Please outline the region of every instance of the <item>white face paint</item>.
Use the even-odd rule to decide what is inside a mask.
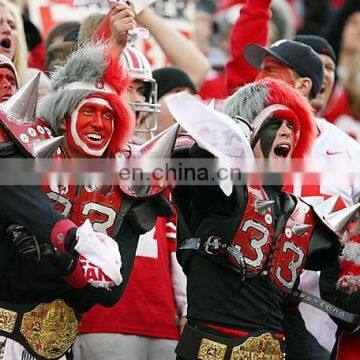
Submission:
[[[103,112],[109,110],[113,115],[113,110],[110,104],[105,99],[99,98],[88,98],[83,100],[82,100],[72,114],[70,120],[70,137],[69,141],[70,145],[76,147],[78,151],[94,157],[101,157],[107,148],[111,139],[114,129],[114,119],[107,119]],[[79,113],[79,112],[85,104],[94,110],[92,115],[90,111],[84,115]],[[92,134],[94,140],[91,139],[89,134]]]

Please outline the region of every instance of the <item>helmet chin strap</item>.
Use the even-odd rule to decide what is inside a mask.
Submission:
[[[100,149],[96,150],[89,148],[87,144],[81,139],[77,131],[76,126],[78,119],[79,110],[84,104],[89,103],[94,103],[102,105],[107,107],[113,111],[113,110],[109,103],[105,99],[99,98],[86,98],[80,102],[76,108],[71,115],[70,122],[71,120],[71,136],[76,146],[80,148],[85,154],[96,157],[101,157],[104,153],[108,146],[111,140],[112,135],[114,131],[114,125],[113,127],[111,136],[106,144]]]

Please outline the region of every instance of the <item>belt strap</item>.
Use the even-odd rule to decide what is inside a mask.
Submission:
[[[227,245],[226,243],[222,242],[220,238],[215,236],[211,236],[204,241],[200,238],[188,238],[184,240],[178,250],[194,250],[211,255],[222,255],[226,254],[230,256],[231,259],[235,260],[236,266],[244,271],[242,272],[243,276],[243,281],[245,280],[246,270],[246,265],[243,257],[240,251],[232,245]],[[331,304],[316,296],[306,292],[297,290],[292,293],[292,294],[297,300],[308,304],[315,307],[324,312],[343,321],[360,325],[360,316],[346,311]]]
[[[198,238],[188,238],[183,241],[178,249],[179,250],[193,250],[201,252],[201,253],[213,256],[215,255],[220,256],[228,256],[231,261],[231,263],[235,265],[237,269],[241,269],[241,276],[243,282],[245,280],[246,272],[246,265],[245,260],[240,250],[233,246],[225,243],[220,237],[216,236],[210,236],[206,239]]]
[[[360,319],[359,315],[354,314],[341,309],[320,298],[316,296],[300,290],[295,290],[292,295],[298,300],[313,306],[330,315],[346,322],[360,325]]]
[[[184,240],[184,241],[178,249],[179,250],[199,250],[200,248],[200,243],[201,239],[199,238],[188,238]]]

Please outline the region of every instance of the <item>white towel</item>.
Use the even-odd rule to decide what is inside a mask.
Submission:
[[[120,272],[121,266],[121,257],[117,243],[112,238],[107,235],[100,233],[94,231],[88,218],[77,230],[76,237],[77,235],[77,242],[75,249],[78,253],[87,259],[91,263],[99,268],[118,286],[122,281],[122,277]]]

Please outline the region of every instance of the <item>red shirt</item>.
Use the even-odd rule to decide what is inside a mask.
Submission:
[[[333,123],[339,116],[344,114],[349,115],[350,113],[350,108],[349,97],[342,84],[338,82],[337,84],[336,84],[325,110],[323,117],[327,120]]]
[[[199,90],[199,94],[201,98],[205,100],[208,99],[224,99],[228,96],[225,79],[225,75],[221,72],[215,72],[214,70],[214,73],[210,75],[212,76],[206,79]]]
[[[269,24],[271,15],[270,6],[271,0],[248,0],[248,2],[241,8],[240,13],[241,14],[236,21],[230,36],[230,51],[231,55],[226,67],[226,79],[228,94],[231,95],[237,88],[254,81],[259,71],[251,66],[245,59],[243,55],[243,51],[246,45],[251,44],[256,44],[266,46],[269,36]]]
[[[176,310],[170,270],[170,253],[176,251],[175,234],[175,225],[166,218],[158,218],[155,228],[142,236],[139,241],[135,263],[128,283],[124,293],[119,302],[112,308],[107,308],[97,305],[84,315],[80,328],[80,333],[116,333],[136,335],[167,339],[179,339],[179,330],[176,324]]]

